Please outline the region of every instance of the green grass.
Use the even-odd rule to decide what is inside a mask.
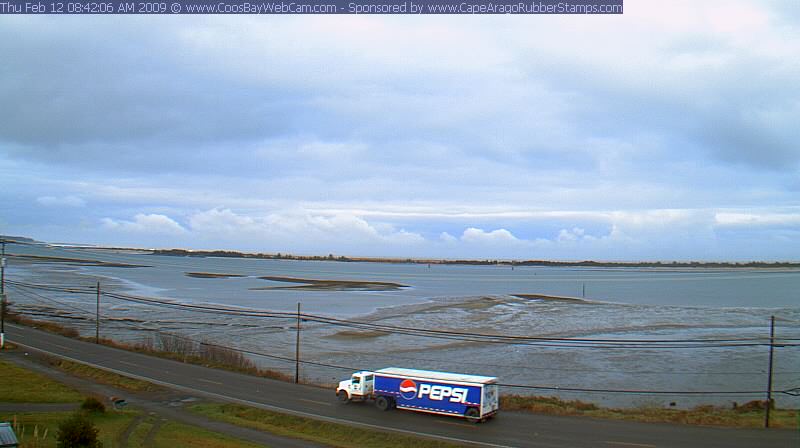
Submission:
[[[156,434],[152,444],[145,445],[145,439],[153,425],[153,419],[147,419],[137,426],[126,443],[129,448],[172,448],[181,447],[204,448],[257,448],[262,445],[255,444],[193,426],[178,423],[170,421],[163,424]],[[19,448],[55,448],[57,444],[56,438],[59,424],[70,416],[72,412],[51,412],[47,413],[36,413],[0,414],[0,421],[15,421],[16,433],[21,443]],[[103,444],[103,448],[112,448],[120,445],[120,437],[126,429],[139,414],[135,411],[112,411],[101,414],[91,414],[91,420],[99,430],[98,438]]]
[[[174,422],[166,422],[159,428],[151,444],[145,445],[147,436],[153,427],[155,422],[154,418],[146,418],[131,433],[127,443],[128,448],[169,448],[182,447],[215,448],[257,448],[259,445],[206,430],[202,428]]]
[[[201,403],[187,407],[189,411],[217,420],[241,426],[269,432],[275,434],[307,440],[343,448],[447,448],[461,446],[454,444],[417,437],[406,436],[394,433],[371,430],[279,413],[238,405],[227,404]]]
[[[81,401],[84,397],[74,390],[62,384],[52,380],[38,373],[20,367],[4,360],[0,360],[0,402],[55,403],[68,403]]]
[[[128,440],[128,447],[131,448],[141,447],[145,447],[144,443],[149,432],[153,426],[154,422],[153,418],[147,418],[140,423],[131,433]]]
[[[96,382],[109,385],[124,390],[136,392],[145,392],[162,390],[161,387],[148,382],[131,378],[107,371],[82,364],[64,360],[52,359],[50,365],[70,374],[79,377],[92,380]]]
[[[198,427],[186,425],[174,422],[167,422],[160,429],[155,438],[153,448],[168,448],[181,447],[204,448],[257,448],[262,446],[224,435],[212,432]]]
[[[602,408],[593,404],[576,400],[567,401],[552,397],[532,397],[513,395],[503,395],[501,399],[500,406],[501,410],[512,410],[554,415],[564,415],[644,422],[659,422],[716,426],[761,428],[764,424],[765,413],[762,402],[755,401],[733,408],[706,405],[688,409],[672,409],[654,406],[646,406],[629,409]],[[772,409],[770,415],[770,426],[776,428],[796,428],[800,424],[798,411],[786,409]]]
[[[68,418],[72,412],[49,412],[47,413],[0,413],[0,421],[16,421],[17,435],[21,443],[20,448],[47,448],[56,447],[56,436],[60,422]],[[108,412],[101,414],[91,414],[92,421],[99,430],[98,438],[102,442],[104,447],[110,448],[118,445],[117,439],[137,413],[130,411],[123,412]]]

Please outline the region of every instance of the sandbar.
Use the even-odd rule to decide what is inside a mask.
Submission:
[[[245,277],[245,275],[239,274],[219,273],[197,272],[186,272],[185,275],[189,277],[196,278],[210,279],[213,278],[234,278]]]
[[[264,287],[250,288],[252,290],[296,289],[326,291],[390,291],[402,289],[409,286],[396,283],[387,282],[344,280],[330,280],[308,279],[289,277],[267,276],[266,275],[258,278],[271,281],[298,284],[291,286],[268,286]]]

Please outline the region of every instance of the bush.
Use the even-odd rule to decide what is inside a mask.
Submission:
[[[97,399],[93,397],[87,397],[81,405],[81,409],[88,412],[99,413],[105,413],[105,407],[103,403]]]
[[[85,413],[77,412],[59,424],[57,435],[57,448],[101,448],[102,444],[97,438],[99,431]]]

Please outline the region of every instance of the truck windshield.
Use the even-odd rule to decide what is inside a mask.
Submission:
[[[361,378],[358,376],[354,376],[352,379],[352,384],[360,384],[360,382]]]

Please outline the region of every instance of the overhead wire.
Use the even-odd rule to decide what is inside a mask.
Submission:
[[[342,319],[300,312],[299,317],[304,320],[324,324],[366,330],[374,330],[397,334],[480,343],[492,343],[536,346],[582,348],[606,348],[648,349],[659,348],[670,349],[715,348],[761,346],[773,344],[780,347],[794,347],[800,345],[793,342],[800,339],[783,337],[779,338],[779,342],[775,343],[767,337],[726,339],[604,339],[509,335],[497,335],[445,330],[418,328]],[[102,292],[102,294],[116,299],[169,308],[190,310],[205,313],[270,318],[296,318],[299,314],[291,312],[271,311],[184,303],[114,292]],[[88,293],[88,290],[74,290],[70,288],[60,288],[50,285],[37,285],[14,282],[16,285],[68,292]]]
[[[603,389],[551,386],[498,383],[498,386],[514,389],[543,390],[569,392],[604,393],[647,395],[692,396],[702,395],[711,396],[734,396],[761,395],[765,391],[676,391],[632,389]],[[159,332],[205,346],[216,347],[254,356],[259,356],[293,363],[298,362],[303,364],[351,371],[360,370],[360,368],[307,360],[298,360],[294,358],[265,353],[257,351],[227,346],[194,339],[168,332]],[[28,297],[34,296],[47,301],[74,308],[85,313],[89,312],[70,305],[29,291]],[[794,396],[800,388],[791,388],[783,390],[777,390],[773,393],[781,393]],[[114,321],[126,325],[133,326],[141,330],[145,329],[130,322],[124,322]],[[22,292],[18,286],[14,286],[15,291]]]

